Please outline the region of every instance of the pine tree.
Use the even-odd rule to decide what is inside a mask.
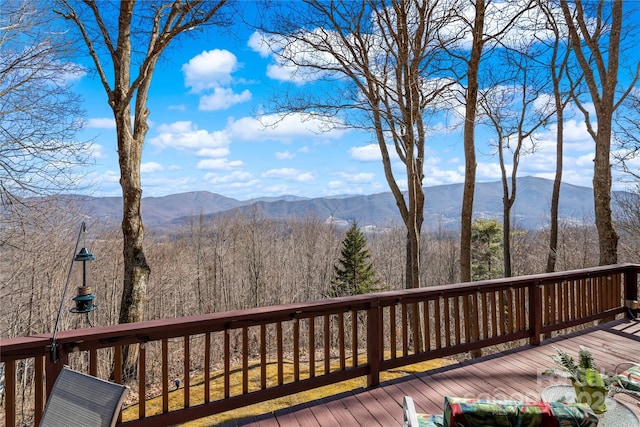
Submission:
[[[473,221],[472,230],[472,273],[473,280],[484,280],[502,277],[504,272],[502,261],[502,242],[503,230],[501,224],[495,219],[480,219],[478,218]]]
[[[370,259],[370,253],[366,246],[367,243],[366,238],[354,221],[351,227],[347,230],[345,238],[342,243],[341,255],[337,265],[334,265],[334,277],[331,282],[330,297],[364,294],[379,290],[378,285],[379,281]]]

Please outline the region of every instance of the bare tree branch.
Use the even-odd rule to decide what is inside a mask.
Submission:
[[[82,127],[82,112],[79,96],[73,92],[72,81],[85,73],[82,67],[67,60],[71,56],[72,48],[56,31],[54,15],[30,1],[12,1],[0,3],[0,119],[0,198],[5,202],[14,202],[28,195],[45,194],[61,191],[77,184],[81,177],[78,167],[88,161],[90,144],[76,141],[76,134]]]

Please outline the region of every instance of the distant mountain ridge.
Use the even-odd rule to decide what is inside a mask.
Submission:
[[[197,191],[159,197],[143,197],[143,219],[148,228],[177,225],[201,215],[207,218],[218,215],[240,215],[256,209],[267,218],[284,219],[297,216],[314,215],[320,219],[347,222],[355,221],[361,226],[385,227],[402,223],[394,198],[390,192],[362,195],[316,198],[289,196],[262,198],[242,201],[205,191]],[[512,210],[515,226],[532,229],[544,227],[548,222],[553,181],[541,178],[523,177],[518,179],[516,202]],[[458,229],[463,188],[462,183],[425,187],[425,230],[437,228]],[[563,183],[561,187],[559,214],[562,220],[577,223],[591,222],[593,218],[593,189]],[[120,222],[122,213],[122,198],[116,197],[68,196],[74,198],[83,214],[102,221]],[[502,182],[476,183],[474,203],[474,217],[502,219]]]

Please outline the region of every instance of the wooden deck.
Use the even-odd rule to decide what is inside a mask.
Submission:
[[[552,366],[550,355],[555,352],[552,346],[561,347],[576,356],[579,345],[585,345],[591,350],[599,368],[611,373],[619,362],[630,360],[640,361],[640,321],[621,320],[573,334],[544,341],[540,346],[531,346],[469,361],[383,383],[378,387],[370,389],[361,389],[311,402],[250,419],[243,419],[227,425],[248,426],[392,426],[402,424],[402,398],[406,395],[412,396],[418,412],[442,413],[443,396],[472,397],[495,399],[539,400],[541,392],[546,386],[560,382],[566,383],[565,379],[555,379],[540,375],[544,370]],[[640,408],[635,400],[627,396],[619,394],[615,397],[629,406],[640,417]]]

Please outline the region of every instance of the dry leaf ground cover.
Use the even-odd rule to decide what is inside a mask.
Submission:
[[[303,403],[338,394],[359,388],[366,387],[366,377],[358,378],[271,400],[225,412],[183,424],[184,427],[198,427],[211,426],[248,417],[261,415]],[[380,373],[380,380],[385,381],[395,379],[411,373],[422,372],[455,363],[454,359],[435,359]],[[191,386],[189,392],[192,406],[204,402],[204,379],[201,375],[191,379]],[[171,411],[184,407],[184,390],[180,389],[169,391],[169,407]],[[222,371],[212,373],[210,381],[212,398],[223,395],[223,383],[220,379],[222,375]],[[232,372],[230,381],[231,386],[230,391],[231,396],[242,394],[242,374],[239,369]],[[147,416],[151,416],[162,412],[162,395],[146,400],[146,408]],[[253,364],[249,371],[249,390],[258,390],[260,385],[260,371],[259,364]],[[267,367],[268,384],[274,384],[277,380],[277,363],[270,363]],[[137,418],[137,404],[123,409],[123,421],[131,420]],[[284,363],[284,383],[293,381],[293,363]],[[308,378],[309,374],[308,369],[300,367],[300,378]],[[332,369],[337,369],[337,365],[332,365]]]

